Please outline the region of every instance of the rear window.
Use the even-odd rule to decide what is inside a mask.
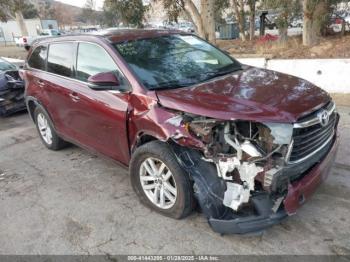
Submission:
[[[28,61],[28,65],[33,68],[39,69],[41,70],[45,70],[46,59],[47,53],[47,47],[45,46],[38,46],[32,53]]]
[[[48,58],[48,71],[62,76],[71,77],[73,76],[73,72],[72,70],[74,62],[74,47],[73,43],[57,43],[53,44],[50,44]]]

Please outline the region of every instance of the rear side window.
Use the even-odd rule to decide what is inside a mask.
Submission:
[[[48,61],[47,68],[48,66],[48,71],[62,76],[71,77],[73,76],[73,72],[74,54],[74,50],[75,46],[71,43],[56,43],[54,44],[50,44],[49,48]]]
[[[46,61],[47,51],[47,47],[45,46],[39,46],[33,51],[28,61],[28,65],[32,68],[43,70],[45,70]]]

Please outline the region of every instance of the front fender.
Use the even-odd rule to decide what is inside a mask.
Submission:
[[[154,102],[147,107],[143,108],[143,110],[131,110],[129,114],[128,128],[129,132],[130,152],[133,152],[140,138],[145,135],[151,136],[161,141],[167,141],[171,140],[181,145],[199,149],[203,149],[204,145],[201,141],[193,137],[186,129],[182,123],[175,123],[169,120],[179,116],[180,112],[167,109],[161,106],[158,103]]]

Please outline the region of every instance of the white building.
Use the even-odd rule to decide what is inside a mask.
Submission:
[[[21,37],[21,32],[20,28],[18,24],[15,20],[10,20],[6,22],[0,22],[0,43],[5,44],[14,44],[16,38]],[[42,30],[45,29],[58,29],[58,24],[56,20],[52,20],[30,19],[24,19],[25,22],[29,36],[34,36],[39,35]]]

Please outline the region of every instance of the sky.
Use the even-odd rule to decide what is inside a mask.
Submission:
[[[86,0],[57,0],[57,1],[72,5],[80,7],[83,7],[85,4]],[[95,0],[96,10],[101,10],[103,5],[104,0]]]

